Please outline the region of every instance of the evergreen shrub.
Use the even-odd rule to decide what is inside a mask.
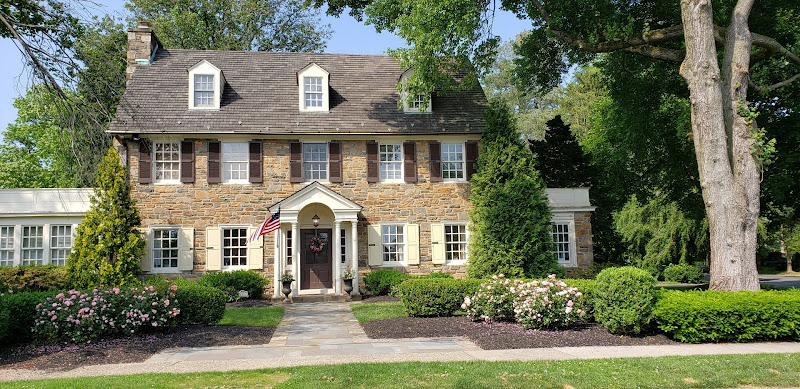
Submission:
[[[49,297],[54,296],[56,292],[51,291],[49,292],[30,292],[10,293],[0,296],[0,344],[24,343],[32,340],[34,336],[33,330],[36,318],[36,306],[44,301]]]
[[[697,283],[702,282],[704,274],[700,268],[686,264],[671,264],[664,268],[663,275],[664,281],[668,282],[683,283]]]
[[[434,316],[438,317],[451,316],[460,308],[466,296],[474,294],[480,286],[482,280],[466,279],[456,279],[438,278],[416,279],[412,278],[400,283],[397,288],[398,297],[400,297],[408,315],[414,317],[427,317]]]
[[[800,340],[800,289],[781,291],[736,292],[714,291],[665,291],[656,305],[654,315],[657,327],[679,341],[689,343],[712,342],[742,342],[754,340]]]
[[[224,292],[216,288],[198,285],[184,285],[177,288],[176,293],[176,298],[181,313],[178,318],[179,324],[188,324],[211,325],[218,323],[224,315],[227,296]]]
[[[51,265],[33,265],[29,266],[5,267],[0,268],[0,291],[19,292],[29,292],[59,290],[64,290],[69,289],[69,285],[65,268]]]
[[[628,267],[611,268],[603,270],[597,277],[594,293],[594,318],[611,332],[617,334],[637,334],[648,329],[652,318],[652,313],[656,302],[655,279],[649,272],[638,268],[628,266]]]
[[[364,278],[365,289],[372,295],[388,295],[393,289],[395,287],[409,278],[408,275],[393,269],[381,269],[367,274]]]
[[[264,289],[270,280],[260,274],[250,270],[238,270],[230,272],[221,272],[205,273],[198,282],[198,285],[212,287],[219,289],[227,294],[229,302],[237,300],[239,291],[244,290],[248,292],[250,298],[261,298],[264,294]]]

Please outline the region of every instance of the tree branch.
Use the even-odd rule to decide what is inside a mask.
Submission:
[[[629,47],[621,50],[642,55],[657,59],[675,63],[681,63],[685,57],[685,53],[683,50],[671,49],[648,45],[640,45],[642,46]]]
[[[16,29],[12,26],[6,18],[6,15],[2,12],[0,12],[0,21],[10,31],[12,35],[19,43],[22,49],[23,54],[31,60],[36,70],[57,93],[61,98],[66,98],[66,95],[55,79],[45,67],[41,63],[33,52],[31,48],[21,36],[17,33]]]
[[[787,86],[796,81],[800,78],[800,73],[799,73],[787,79],[772,85],[764,87],[755,84],[751,82],[749,85],[752,90],[758,94],[762,95],[785,86]]]

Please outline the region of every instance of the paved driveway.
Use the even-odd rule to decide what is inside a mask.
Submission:
[[[800,288],[800,276],[773,275],[760,275],[759,277],[761,284],[768,284],[774,286],[783,287],[787,287]]]

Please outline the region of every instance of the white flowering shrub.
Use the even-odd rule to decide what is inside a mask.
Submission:
[[[481,284],[475,295],[465,297],[462,308],[470,319],[474,321],[482,320],[488,322],[503,320],[513,321],[514,317],[514,312],[512,304],[515,297],[511,289],[524,283],[517,279],[513,280],[506,278],[501,274],[492,276],[489,280]]]
[[[514,296],[512,304],[514,315],[517,322],[527,329],[551,329],[568,327],[581,319],[586,314],[578,305],[582,294],[576,287],[570,287],[562,281],[556,279],[556,275],[551,275],[545,280],[522,283],[510,289]]]
[[[87,291],[73,290],[50,297],[36,306],[36,317],[34,331],[40,340],[75,343],[85,342],[110,336],[129,335],[146,330],[157,330],[174,324],[176,316],[180,313],[174,298],[177,286],[166,280],[164,285],[123,288],[110,288],[101,286]]]

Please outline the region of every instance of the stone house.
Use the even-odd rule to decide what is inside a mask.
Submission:
[[[179,50],[162,48],[146,22],[128,31],[128,85],[110,129],[131,178],[132,192],[141,211],[148,248],[142,271],[156,274],[255,269],[273,278],[273,290],[277,297],[279,275],[291,273],[295,279],[293,294],[342,294],[340,280],[343,272],[364,273],[381,268],[394,268],[409,273],[449,272],[461,277],[466,271],[470,185],[484,125],[483,113],[488,104],[480,85],[470,90],[430,96],[431,104],[422,109],[425,96],[417,96],[408,104],[394,86],[410,75],[389,56],[292,53]],[[555,253],[565,267],[586,267],[592,262],[590,215],[588,188],[548,189],[553,213]],[[280,229],[248,245],[247,237],[271,214],[280,211]],[[325,244],[310,244],[315,236]]]

